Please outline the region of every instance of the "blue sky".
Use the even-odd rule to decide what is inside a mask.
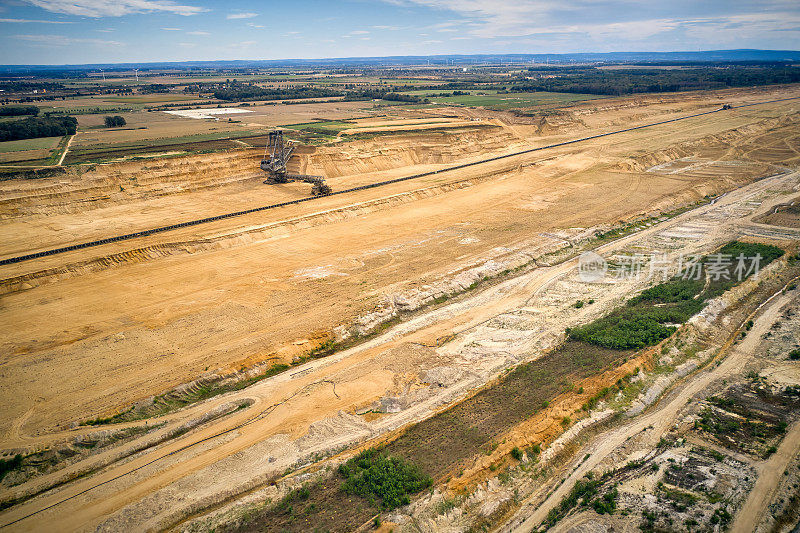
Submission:
[[[221,0],[0,0],[0,64],[44,64],[242,59],[269,59],[467,53],[558,53],[581,52],[697,50],[741,48],[800,50],[800,0],[745,1],[735,0],[671,0],[664,2],[624,0],[532,0],[284,0],[278,1]]]

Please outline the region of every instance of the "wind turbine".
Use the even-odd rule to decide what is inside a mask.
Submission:
[[[135,74],[136,78],[136,82],[138,82],[138,70],[140,69],[134,69]]]
[[[106,80],[104,73],[104,70],[102,69],[98,69],[101,71],[103,79],[103,81],[107,81]]]

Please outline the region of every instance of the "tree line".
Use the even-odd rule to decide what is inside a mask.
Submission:
[[[666,92],[719,89],[723,88],[795,83],[800,82],[800,68],[786,65],[711,67],[678,69],[633,69],[617,70],[590,68],[564,70],[562,75],[517,83],[508,89],[514,92],[534,92],[539,91],[615,95],[639,93]],[[548,71],[547,75],[552,75],[553,71]]]
[[[282,88],[266,88],[255,85],[243,84],[231,84],[230,86],[219,88],[214,90],[213,94],[215,98],[228,101],[243,100],[278,100],[332,97],[343,96],[344,92],[325,88],[306,86]]]
[[[378,99],[393,101],[415,103],[427,102],[426,100],[417,96],[402,94],[396,91],[412,89],[404,87],[346,90],[341,90],[322,87],[306,86],[293,86],[282,88],[267,88],[256,85],[240,83],[233,81],[229,85],[217,88],[213,92],[214,97],[220,100],[232,101],[253,100],[278,100],[343,97],[347,101],[352,101]]]
[[[0,106],[0,116],[17,116],[30,115],[34,116],[38,115],[40,110],[37,106],[17,106],[8,105],[4,106]]]
[[[424,103],[429,100],[413,95],[403,94],[385,89],[364,89],[348,92],[345,96],[344,100],[348,101],[371,100],[375,100],[380,99],[389,101],[393,101],[415,103]]]
[[[8,122],[0,122],[0,142],[5,141],[45,137],[71,135],[75,134],[77,130],[77,121],[74,117],[68,116],[63,117],[30,117],[25,119]]]

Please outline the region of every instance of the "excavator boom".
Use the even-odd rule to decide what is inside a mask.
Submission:
[[[285,142],[281,129],[269,132],[268,141],[263,158],[260,165],[261,169],[268,173],[268,178],[263,182],[268,184],[281,183],[288,183],[294,181],[300,181],[312,184],[312,196],[322,196],[332,193],[331,189],[325,182],[324,177],[311,175],[288,173],[287,164],[295,148],[294,144]]]

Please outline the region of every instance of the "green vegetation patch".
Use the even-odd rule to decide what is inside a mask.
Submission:
[[[769,245],[732,241],[712,254],[687,263],[683,273],[665,282],[647,289],[607,316],[567,331],[570,339],[613,349],[639,349],[657,344],[674,333],[678,324],[682,324],[702,309],[708,300],[720,295],[785,253],[782,249]]]
[[[496,110],[503,110],[561,104],[600,98],[599,96],[590,94],[578,94],[547,92],[511,93],[492,91],[492,93],[481,91],[472,91],[471,93],[454,96],[432,97],[431,103],[472,107],[484,107]],[[426,91],[414,91],[416,93]]]
[[[398,457],[391,457],[382,450],[376,449],[369,449],[339,466],[339,473],[346,479],[341,488],[344,492],[361,496],[368,499],[372,505],[376,505],[376,498],[380,500],[380,507],[385,510],[390,510],[409,503],[409,495],[420,491],[432,485],[432,479],[423,473],[415,466]]]
[[[63,137],[61,136],[55,136],[53,137],[44,137],[29,139],[0,142],[0,153],[5,153],[21,151],[40,150],[46,149],[51,150],[55,148]]]
[[[30,117],[25,119],[6,122],[0,122],[0,141],[7,141],[45,137],[50,137],[68,135],[74,135],[77,130],[77,119],[70,116],[62,117]]]
[[[0,482],[6,475],[6,474],[18,468],[22,465],[22,459],[23,459],[21,454],[17,454],[9,459],[0,459]]]
[[[39,114],[39,108],[34,105],[5,105],[0,107],[0,116],[21,116],[26,115],[35,116]]]
[[[353,128],[354,124],[349,122],[333,120],[334,121],[322,121],[300,124],[295,124],[280,126],[284,128],[298,130],[310,133],[334,137],[338,135],[343,130]]]
[[[577,481],[569,493],[559,504],[549,512],[543,524],[547,528],[554,526],[557,522],[568,515],[576,506],[585,507],[591,507],[599,514],[614,514],[617,508],[618,491],[615,485],[601,494],[603,486],[614,475],[614,471],[608,471],[600,478],[596,480],[590,471],[584,478]]]
[[[391,456],[378,447],[364,451],[339,466],[338,474],[293,490],[274,504],[247,514],[241,521],[224,525],[216,530],[220,533],[225,532],[275,531],[280,532],[333,531],[353,531],[380,511],[392,509],[410,503],[410,496],[431,486],[433,481],[414,465],[400,458]]]

